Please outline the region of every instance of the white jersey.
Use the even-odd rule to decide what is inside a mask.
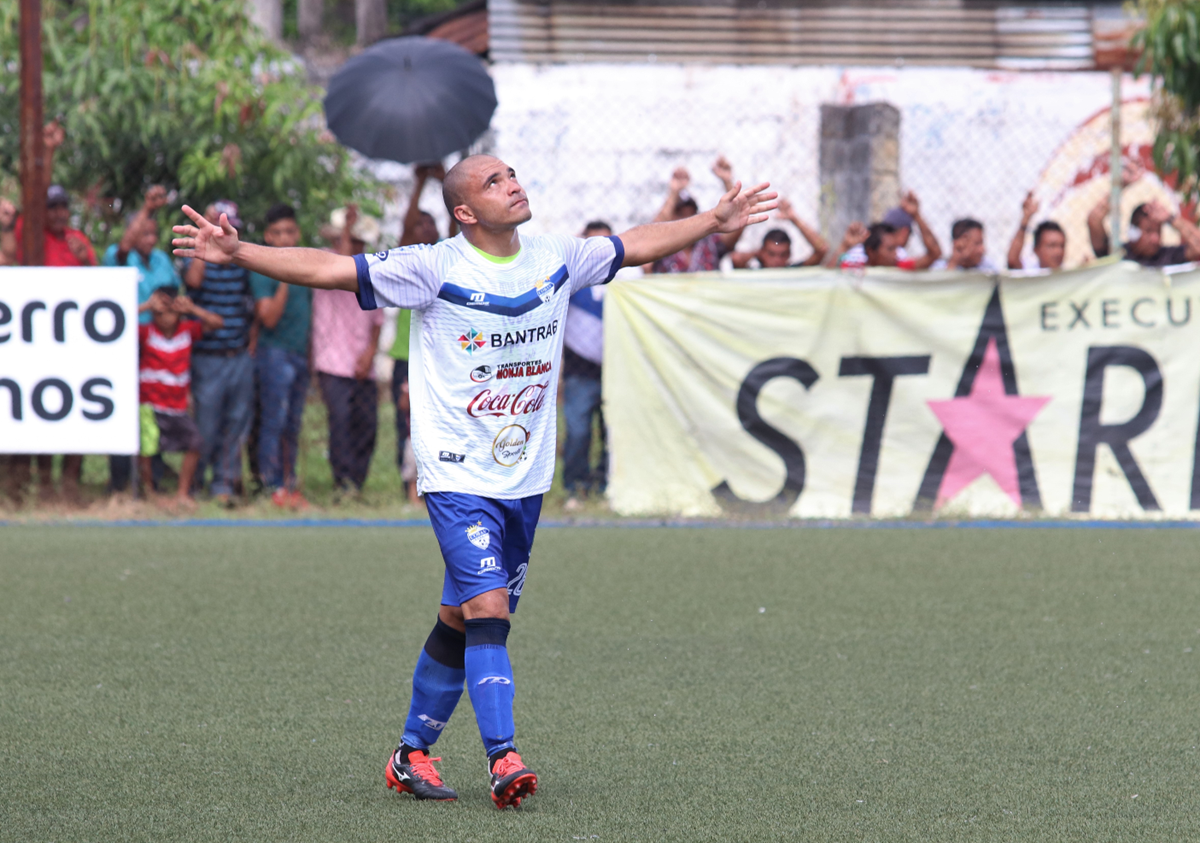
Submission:
[[[360,307],[399,307],[413,310],[409,380],[413,448],[418,466],[420,492],[457,492],[499,499],[515,499],[544,493],[551,487],[556,451],[556,397],[569,297],[581,289],[611,280],[623,261],[625,249],[617,237],[578,238],[558,235],[522,237],[520,253],[510,262],[498,263],[481,254],[460,235],[434,245],[415,245],[357,257]]]

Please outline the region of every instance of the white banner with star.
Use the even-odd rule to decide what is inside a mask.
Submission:
[[[660,277],[612,284],[605,306],[604,408],[609,431],[611,504],[621,514],[713,515],[781,511],[801,518],[899,517],[932,513],[949,517],[1011,517],[1021,514],[1099,518],[1193,518],[1200,514],[1200,270],[1169,274],[1120,261],[1038,278],[871,270],[865,276],[810,270]]]

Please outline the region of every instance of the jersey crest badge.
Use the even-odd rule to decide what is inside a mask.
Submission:
[[[543,303],[547,303],[554,294],[555,290],[554,284],[550,282],[549,277],[547,277],[538,282],[534,289]]]
[[[477,522],[475,525],[471,525],[466,528],[466,534],[469,541],[475,546],[481,550],[485,550],[489,546],[490,540],[490,531],[480,523]]]

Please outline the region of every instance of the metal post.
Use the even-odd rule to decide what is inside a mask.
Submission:
[[[46,196],[49,174],[45,172],[45,152],[43,130],[43,97],[42,84],[43,62],[41,35],[41,0],[20,0],[20,176],[22,187],[23,234],[22,238],[23,262],[27,267],[44,265],[44,241],[46,210]]]
[[[1112,81],[1111,131],[1110,167],[1111,181],[1110,214],[1110,254],[1115,254],[1120,245],[1122,174],[1122,150],[1120,132],[1120,122],[1122,74],[1123,70],[1119,65],[1111,69]]]

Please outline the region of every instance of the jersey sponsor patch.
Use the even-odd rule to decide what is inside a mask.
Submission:
[[[499,431],[494,439],[492,451],[495,462],[506,467],[516,466],[525,456],[530,437],[530,432],[522,426],[513,424],[506,426]]]
[[[486,365],[482,365],[472,370],[470,374],[470,379],[475,383],[483,383],[492,379],[493,375],[493,367]]]
[[[474,329],[470,329],[457,336],[457,341],[461,349],[469,354],[473,354],[478,350],[482,348],[488,343],[482,334]]]
[[[466,528],[466,534],[469,541],[474,545],[481,550],[486,550],[490,542],[490,531],[479,522]]]
[[[465,455],[443,450],[439,452],[439,461],[444,462],[457,463],[461,463],[465,461]]]
[[[467,407],[467,413],[473,418],[515,416],[529,415],[540,411],[545,406],[550,384],[548,382],[539,384],[529,384],[515,392],[505,391],[503,387],[498,393],[486,387],[473,397]]]

